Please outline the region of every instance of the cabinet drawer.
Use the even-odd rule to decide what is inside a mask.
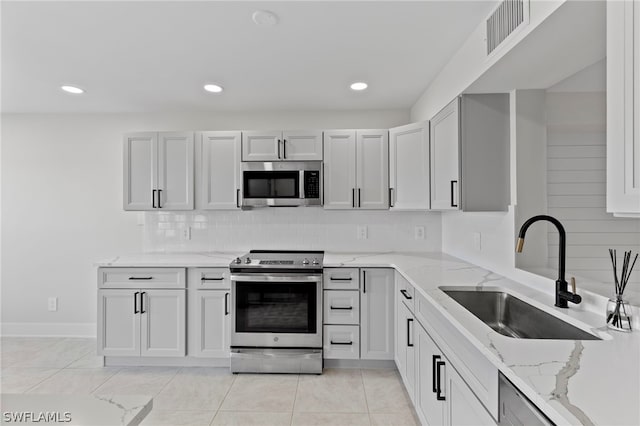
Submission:
[[[360,321],[360,295],[359,291],[324,290],[324,324],[330,324],[334,325],[338,324],[359,325]]]
[[[98,282],[99,288],[186,288],[186,274],[184,268],[98,268]]]
[[[415,299],[415,289],[400,273],[396,272],[397,293],[396,295],[410,310],[413,314],[415,305],[414,303]]]
[[[323,347],[324,351],[323,357],[326,359],[360,359],[360,345],[359,326],[329,325],[325,325],[323,336],[324,343]]]
[[[228,268],[189,268],[188,273],[189,289],[214,289],[225,290],[230,289],[230,274]]]
[[[323,288],[326,290],[359,290],[359,268],[325,268],[323,278]]]

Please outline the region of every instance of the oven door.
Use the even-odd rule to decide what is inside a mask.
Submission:
[[[288,348],[322,348],[322,274],[276,273],[249,273],[247,274],[231,274],[232,322],[231,347]]]

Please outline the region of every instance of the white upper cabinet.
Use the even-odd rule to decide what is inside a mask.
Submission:
[[[460,100],[457,98],[431,119],[430,142],[431,146],[430,150],[431,200],[431,208],[437,210],[459,210],[459,195],[460,171],[459,160],[460,138]]]
[[[640,217],[640,0],[635,0],[607,1],[607,155],[607,211],[622,216]]]
[[[389,151],[390,209],[395,211],[408,210],[427,211],[430,207],[429,136],[429,122],[422,122],[389,129]]]
[[[167,132],[163,133],[140,133],[125,135],[124,140],[124,210],[153,210],[163,208],[169,210],[190,210],[194,208],[194,137],[192,132]]]
[[[322,131],[243,131],[242,148],[242,161],[259,161],[263,162],[282,161],[322,161],[323,150],[322,147]]]
[[[239,208],[241,196],[241,172],[240,168],[241,158],[241,132],[212,131],[197,134],[197,149],[196,180],[198,189],[196,203],[198,209],[209,210],[233,210]]]
[[[335,130],[324,132],[324,209],[388,209],[389,204],[388,192],[388,130]]]

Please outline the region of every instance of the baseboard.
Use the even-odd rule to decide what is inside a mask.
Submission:
[[[324,359],[324,368],[351,368],[374,369],[395,369],[396,367],[394,360],[372,360],[350,359]]]
[[[220,367],[229,368],[230,362],[230,358],[202,358],[189,356],[181,357],[134,357],[112,356],[106,356],[104,359],[104,366],[130,367],[135,366],[152,366],[175,367]]]
[[[85,337],[96,338],[96,323],[37,323],[33,322],[15,323],[3,322],[1,325],[1,335],[8,337]]]

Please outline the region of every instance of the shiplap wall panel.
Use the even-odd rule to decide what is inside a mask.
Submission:
[[[618,252],[620,265],[624,250],[640,251],[640,220],[617,218],[605,212],[606,200],[606,151],[605,118],[602,113],[606,95],[602,93],[581,94],[571,93],[547,93],[548,111],[553,111],[553,116],[547,118],[552,124],[547,127],[547,185],[548,213],[561,221],[567,232],[567,276],[576,275],[610,284],[613,280],[608,248],[615,248]],[[548,266],[555,269],[558,264],[559,237],[554,227],[548,226]],[[570,111],[581,108],[583,122],[572,121]],[[635,271],[631,278],[634,283],[640,283],[640,272]]]

